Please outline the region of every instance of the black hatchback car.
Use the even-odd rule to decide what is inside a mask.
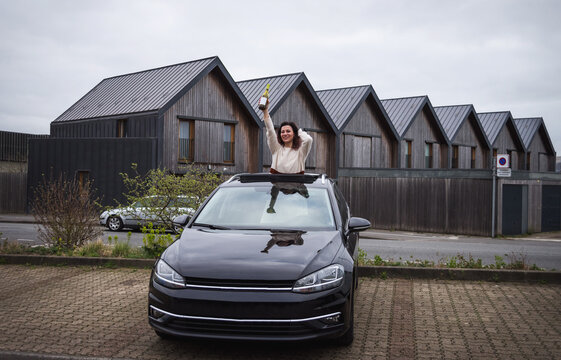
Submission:
[[[336,338],[340,344],[350,344],[353,339],[354,296],[357,285],[358,232],[371,226],[367,220],[350,216],[348,205],[335,183],[324,175],[307,174],[297,175],[241,174],[233,177],[218,187],[198,210],[186,226],[179,240],[169,246],[155,264],[150,280],[148,314],[150,324],[160,337],[180,336],[222,339],[272,340],[304,340],[318,338]]]

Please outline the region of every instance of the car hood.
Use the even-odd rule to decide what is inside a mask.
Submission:
[[[184,277],[232,280],[295,280],[314,271],[331,264],[341,244],[341,239],[338,231],[311,231],[307,232],[226,230],[194,229],[186,228],[180,239],[171,245],[163,255],[163,259]]]

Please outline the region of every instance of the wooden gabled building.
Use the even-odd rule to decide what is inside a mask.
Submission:
[[[490,155],[491,147],[481,123],[473,106],[474,105],[457,105],[453,106],[447,106],[433,107],[443,128],[451,144],[451,150],[449,155],[451,159],[451,168],[456,169],[489,169],[491,164],[491,159]]]
[[[399,137],[383,106],[371,85],[317,91],[318,96],[334,122],[338,131],[339,149],[338,168],[394,168],[398,167],[399,151]]]
[[[511,170],[525,170],[525,156],[526,150],[521,137],[515,125],[510,111],[504,111],[502,112],[495,112],[477,113],[482,124],[492,149],[492,155],[494,159],[499,154],[508,154],[510,157]]]
[[[428,96],[419,96],[417,97],[411,97],[392,99],[385,99],[381,101],[400,138],[400,152],[399,167],[420,169],[427,168],[449,168],[449,157],[448,155],[450,144],[445,132],[440,123]]]
[[[525,169],[534,172],[551,172],[555,171],[556,153],[544,123],[543,118],[538,117],[532,118],[520,118],[514,119],[514,123],[521,137],[526,149],[526,154]]]
[[[306,171],[320,173],[325,173],[332,177],[336,177],[337,171],[336,157],[337,151],[337,129],[333,122],[304,73],[303,72],[242,81],[237,83],[239,87],[254,110],[262,120],[264,115],[258,108],[258,102],[265,89],[267,84],[270,84],[269,93],[270,106],[269,111],[275,128],[285,121],[293,121],[301,128],[308,132],[314,139],[312,148],[306,162]],[[263,124],[262,141],[263,166],[265,171],[269,169],[272,159],[270,151],[266,143],[265,133]]]
[[[261,122],[218,57],[212,57],[188,62],[104,79],[55,120],[51,124],[51,139],[31,142],[30,159],[30,186],[40,180],[41,174],[64,173],[68,176],[77,175],[92,179],[106,202],[121,196],[122,188],[119,173],[130,170],[131,163],[136,163],[141,173],[153,168],[161,168],[180,175],[185,169],[184,163],[228,173],[251,172],[262,168],[259,154]]]

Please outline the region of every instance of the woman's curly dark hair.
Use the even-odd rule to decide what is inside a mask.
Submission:
[[[282,139],[281,134],[281,130],[283,126],[287,126],[287,125],[291,127],[294,134],[292,145],[292,149],[298,150],[301,145],[301,140],[298,134],[299,127],[293,122],[283,122],[277,130],[277,140],[279,144],[284,146],[284,142]]]

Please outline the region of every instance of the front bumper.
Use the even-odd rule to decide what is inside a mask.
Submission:
[[[149,324],[157,331],[174,336],[221,339],[244,340],[289,341],[341,336],[350,326],[350,287],[344,284],[352,284],[352,281],[345,281],[343,285],[337,288],[312,294],[299,294],[286,291],[250,291],[190,289],[169,289],[151,280],[148,309]]]

